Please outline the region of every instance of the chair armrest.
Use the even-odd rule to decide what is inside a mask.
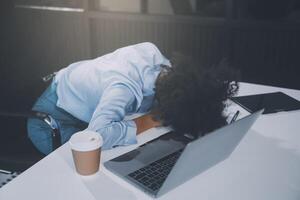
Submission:
[[[60,131],[54,118],[52,117],[48,114],[41,112],[32,111],[26,112],[14,112],[0,111],[0,116],[3,117],[22,118],[26,118],[24,119],[30,118],[34,118],[39,119],[43,121],[47,124],[48,124],[51,129],[52,129],[52,133],[51,137],[52,137],[53,150],[54,150],[61,146],[61,138]]]

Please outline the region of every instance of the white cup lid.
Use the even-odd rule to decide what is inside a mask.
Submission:
[[[72,136],[69,141],[69,143],[72,149],[76,151],[89,151],[97,149],[101,147],[103,143],[103,140],[100,134],[96,132],[92,131],[87,131],[87,130],[85,131],[81,131],[74,134]]]

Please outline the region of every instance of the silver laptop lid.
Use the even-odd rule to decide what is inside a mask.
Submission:
[[[259,116],[262,114],[263,110],[260,110],[246,117],[226,126],[216,130],[192,142],[187,145],[166,179],[156,196],[160,196],[165,193],[174,188],[182,184],[191,178],[201,173],[220,162],[226,159],[232,153],[246,133],[248,132],[250,128]]]

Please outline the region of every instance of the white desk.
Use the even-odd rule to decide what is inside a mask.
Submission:
[[[201,199],[218,200],[222,199],[235,200],[300,200],[300,111],[293,111],[261,116],[229,158],[213,167],[163,196],[159,199]],[[64,145],[36,164],[5,186],[0,189],[0,200],[20,200],[24,199],[33,200],[65,200],[126,199],[152,199],[106,170],[101,165],[101,170],[95,175],[88,177],[81,177],[75,173],[69,146]],[[278,91],[282,91],[300,100],[300,91],[258,85],[243,83],[241,85],[240,95]],[[103,152],[101,163],[137,147],[137,145],[123,147]],[[152,129],[138,137],[139,144],[143,143],[166,132],[166,129]],[[246,116],[247,112],[236,105],[232,105],[232,111],[238,108],[242,113],[241,117]]]

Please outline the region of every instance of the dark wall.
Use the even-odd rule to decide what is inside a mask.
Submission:
[[[16,76],[19,72],[20,68],[18,68],[16,64],[18,59],[18,50],[16,28],[14,10],[14,6],[13,1],[9,0],[0,1],[0,42],[1,40],[0,49],[0,112],[11,110],[25,109],[23,102],[27,101],[24,95],[20,95],[19,91],[20,91],[21,86],[25,82],[17,80]],[[0,120],[1,132],[0,130],[1,142],[0,146],[1,150],[7,143],[7,138],[12,138],[17,135],[22,136],[21,139],[25,139],[26,134],[26,120],[18,118],[10,118],[4,117],[0,115]]]
[[[80,60],[100,56],[122,46],[145,41],[154,42],[168,57],[174,51],[179,51],[191,55],[205,64],[215,63],[223,57],[229,58],[237,69],[241,69],[243,81],[300,89],[300,84],[298,77],[300,62],[297,55],[300,50],[300,29],[299,22],[249,21],[250,20],[230,21],[219,19],[211,19],[194,17],[137,15],[138,14],[130,14],[91,12],[84,13],[51,11],[14,8],[12,1],[1,1],[2,27],[1,36],[2,40],[1,49],[1,74],[0,85],[2,93],[1,107],[5,109],[29,109],[34,101],[47,86],[41,80],[41,76],[45,75],[66,66],[70,63]]]
[[[14,88],[13,79],[13,75],[14,71],[12,62],[15,49],[15,41],[16,37],[15,32],[15,27],[13,11],[13,1],[5,0],[0,2],[0,25],[1,29],[0,34],[1,41],[0,48],[0,89],[1,93],[0,104],[1,108],[7,102],[8,102],[6,98],[12,96],[9,88]]]
[[[262,23],[260,24],[251,24],[239,26],[233,28],[232,36],[234,39],[232,43],[233,58],[234,64],[240,68],[243,74],[243,81],[265,84],[290,88],[300,89],[300,82],[299,78],[300,68],[300,61],[299,57],[300,47],[300,26],[296,24],[274,23]]]
[[[36,10],[14,8],[12,1],[7,1],[4,8],[1,4],[1,9],[5,10],[5,20],[3,20],[3,25],[5,32],[1,32],[1,49],[2,53],[0,66],[1,74],[0,84],[1,90],[1,110],[29,110],[37,98],[49,84],[42,81],[42,77],[60,69],[75,61],[88,58],[88,40],[85,32],[87,30],[85,22],[80,14],[71,14],[59,12],[47,12]]]

